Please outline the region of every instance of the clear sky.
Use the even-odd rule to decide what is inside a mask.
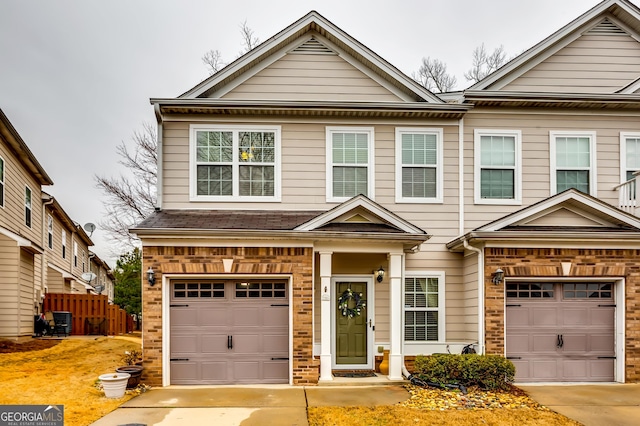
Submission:
[[[469,69],[474,48],[484,42],[489,51],[503,44],[509,58],[515,56],[545,38],[597,4],[599,0],[370,0],[362,1],[340,0],[253,0],[249,1],[179,0],[0,0],[0,106],[56,184],[44,189],[55,196],[72,219],[81,224],[103,220],[102,195],[95,185],[94,175],[115,176],[122,172],[115,149],[122,142],[130,143],[132,133],[140,129],[143,122],[156,123],[149,98],[176,97],[209,75],[200,58],[210,49],[220,50],[226,62],[231,62],[241,51],[240,24],[245,21],[261,41],[266,40],[310,11],[315,10],[408,75],[417,70],[423,57],[437,58],[447,63],[449,72],[457,76],[459,90],[468,87],[462,73]],[[114,268],[115,258],[99,228],[93,235],[94,251]]]

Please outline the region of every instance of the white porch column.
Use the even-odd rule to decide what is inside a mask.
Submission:
[[[332,381],[332,365],[331,342],[331,287],[330,289],[331,282],[332,268],[331,264],[332,258],[332,252],[320,252],[320,280],[321,312],[321,344],[320,367],[320,381]]]
[[[389,254],[389,273],[388,271],[390,294],[390,344],[389,367],[389,380],[398,380],[402,379],[403,350],[402,349],[402,274],[402,254]]]

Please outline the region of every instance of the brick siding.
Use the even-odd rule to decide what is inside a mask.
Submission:
[[[485,311],[486,353],[504,355],[505,305],[504,284],[494,285],[491,281],[492,273],[499,268],[505,270],[505,277],[529,277],[533,278],[554,277],[625,278],[625,325],[626,329],[625,350],[626,354],[625,365],[625,381],[630,382],[640,382],[640,250],[576,249],[566,249],[486,248],[484,272],[485,280]],[[570,262],[571,266],[568,275],[563,275],[562,262]]]
[[[293,383],[297,385],[317,384],[319,376],[319,361],[313,357],[312,327],[313,310],[312,301],[312,268],[313,252],[311,248],[247,247],[163,247],[151,246],[143,248],[143,272],[150,267],[156,272],[156,284],[152,287],[145,282],[142,287],[143,317],[144,382],[151,386],[162,386],[162,274],[232,274],[253,275],[261,277],[271,274],[284,274],[292,276],[293,348],[292,366],[293,370]],[[231,272],[225,272],[222,259],[233,259]]]

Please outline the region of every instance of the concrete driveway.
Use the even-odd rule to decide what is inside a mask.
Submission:
[[[588,426],[601,426],[636,425],[640,424],[640,384],[613,384],[593,385],[517,385],[522,389],[526,391],[535,401],[557,412]]]
[[[142,424],[143,425],[192,426],[209,424],[219,426],[241,425],[245,426],[262,425],[278,425],[307,426],[307,406],[355,406],[392,405],[408,399],[409,393],[401,386],[315,387],[310,388],[285,386],[257,387],[195,387],[173,386],[172,387],[153,389],[125,403],[119,408],[92,424],[92,426],[108,426]]]

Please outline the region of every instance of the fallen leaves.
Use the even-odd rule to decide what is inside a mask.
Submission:
[[[541,411],[549,411],[549,409],[539,404],[531,399],[523,392],[516,388],[512,388],[512,392],[496,391],[485,391],[478,389],[469,389],[466,395],[458,390],[446,390],[430,388],[424,388],[411,385],[404,385],[410,395],[409,399],[399,404],[402,406],[430,410],[462,410],[466,409],[470,410],[489,409],[531,409]]]

